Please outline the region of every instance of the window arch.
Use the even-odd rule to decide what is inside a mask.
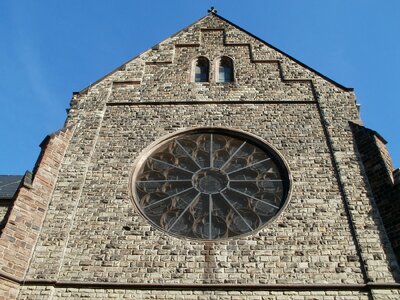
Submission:
[[[218,67],[218,82],[233,82],[234,80],[234,73],[233,60],[230,58],[225,56],[220,59]]]
[[[194,67],[194,82],[208,82],[209,80],[209,61],[207,58],[203,57],[199,57],[195,62]]]

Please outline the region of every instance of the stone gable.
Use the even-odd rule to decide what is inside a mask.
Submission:
[[[7,258],[1,257],[4,295],[15,296],[19,288],[18,299],[77,299],[81,298],[166,299],[396,299],[399,289],[396,280],[398,269],[357,152],[348,121],[360,122],[353,91],[329,79],[215,14],[207,16],[131,60],[83,91],[74,94],[66,123],[70,128],[68,140],[59,150],[48,150],[59,154],[60,158],[50,165],[57,171],[48,183],[48,191],[43,197],[45,212],[30,240],[31,253],[17,272],[6,269]],[[167,135],[201,127],[234,129],[256,136],[270,144],[287,163],[292,181],[289,202],[280,215],[266,226],[247,235],[220,241],[201,241],[175,237],[153,227],[135,206],[130,189],[134,165],[150,147]],[[223,56],[231,57],[234,67],[234,81],[227,83],[216,82],[218,61]],[[201,55],[210,61],[209,82],[193,82],[193,63]],[[16,200],[16,206],[24,200],[22,196]],[[2,246],[8,247],[1,235]]]

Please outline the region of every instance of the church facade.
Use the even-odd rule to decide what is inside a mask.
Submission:
[[[398,264],[376,201],[356,138],[362,127],[353,90],[335,82],[212,12],[198,21],[121,66],[92,85],[73,95],[64,128],[45,138],[30,184],[25,182],[18,190],[0,238],[0,299],[258,299],[400,299]]]

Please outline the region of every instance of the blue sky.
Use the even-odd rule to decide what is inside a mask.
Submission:
[[[260,1],[190,0],[173,1],[97,0],[48,0],[28,1],[0,0],[0,174],[20,174],[32,169],[40,150],[39,145],[46,135],[62,128],[73,91],[79,91],[136,55],[204,16],[211,5],[216,7],[220,15],[343,85],[354,88],[361,110],[364,125],[379,132],[388,142],[388,147],[396,167],[400,167],[400,92],[400,1],[344,0],[327,1],[315,0]]]

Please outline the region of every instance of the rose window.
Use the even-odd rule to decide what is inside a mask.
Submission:
[[[276,216],[286,202],[290,183],[288,172],[279,156],[271,148],[257,140],[230,131],[204,130],[179,135],[169,139],[152,149],[150,153],[137,168],[134,173],[133,192],[137,205],[143,215],[158,228],[175,235],[194,239],[213,240],[232,237],[248,233],[258,229]]]

